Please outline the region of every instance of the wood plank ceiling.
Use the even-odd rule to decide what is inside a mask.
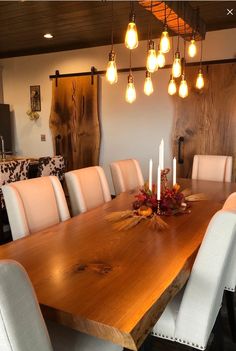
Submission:
[[[111,1],[0,1],[0,58],[26,55],[81,48],[105,45],[110,44],[111,20]],[[199,8],[200,16],[206,24],[207,31],[236,27],[236,10],[235,1],[190,1],[189,4],[194,8]],[[153,34],[154,38],[160,36],[163,26],[152,14],[135,1],[135,9],[140,40],[148,38],[148,24],[152,22]],[[114,1],[114,43],[123,43],[128,20],[130,3],[129,1]],[[46,40],[43,35],[48,32],[52,33],[55,38]],[[227,9],[234,8],[234,16],[227,15]]]

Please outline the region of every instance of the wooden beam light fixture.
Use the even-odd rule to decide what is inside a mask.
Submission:
[[[139,4],[145,8],[146,10],[151,11],[156,18],[163,23],[163,25],[167,24],[168,28],[173,32],[177,34],[179,29],[180,36],[185,37],[186,40],[191,41],[194,32],[195,40],[202,40],[205,38],[206,30],[206,26],[204,22],[199,15],[198,11],[192,8],[192,6],[186,1],[161,1],[139,0]],[[178,16],[179,18],[179,27],[178,26]]]

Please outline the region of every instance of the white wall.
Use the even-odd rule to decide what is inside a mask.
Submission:
[[[120,74],[118,83],[111,87],[102,76],[101,108],[102,140],[100,162],[109,177],[108,165],[113,160],[134,157],[140,160],[145,177],[147,173],[147,164],[150,157],[156,160],[158,145],[163,137],[165,141],[165,164],[170,167],[171,159],[171,146],[170,142],[174,108],[171,97],[166,94],[170,71],[165,69],[158,71],[153,77],[155,91],[152,96],[146,97],[143,93],[144,72],[134,72],[137,99],[132,105],[126,104],[124,97],[127,80],[127,74]],[[0,64],[3,68],[3,80],[4,102],[9,103],[14,115],[15,150],[17,154],[27,156],[40,156],[53,154],[52,144],[49,126],[49,120],[51,101],[51,82],[48,77],[58,69],[62,73],[89,71],[91,66],[95,66],[99,70],[105,70],[110,46],[93,48],[14,58],[1,60]],[[208,32],[204,45],[204,60],[212,60],[236,57],[236,29]],[[30,106],[29,91],[29,85],[40,85],[42,110],[38,122],[30,121],[26,113]],[[145,66],[146,42],[141,42],[139,46],[133,53],[133,66]],[[127,67],[129,60],[129,53],[122,43],[114,47],[117,53],[118,68]],[[40,142],[40,134],[46,134],[46,142]],[[167,55],[167,63],[171,63],[172,53]]]

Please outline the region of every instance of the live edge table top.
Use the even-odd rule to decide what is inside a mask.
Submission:
[[[167,230],[160,232],[152,230],[142,223],[131,229],[124,231],[116,231],[111,223],[106,220],[105,216],[112,211],[129,209],[134,198],[134,193],[124,193],[104,205],[32,235],[0,247],[0,259],[13,259],[21,263],[27,271],[35,289],[40,304],[45,317],[50,318],[60,323],[89,334],[106,339],[132,350],[137,350],[160,316],[165,307],[172,297],[183,287],[189,276],[194,259],[211,217],[222,207],[223,203],[230,193],[236,191],[236,184],[204,181],[179,180],[182,188],[191,188],[193,193],[203,192],[209,195],[209,200],[192,203],[191,213],[177,216],[164,217],[169,226]]]

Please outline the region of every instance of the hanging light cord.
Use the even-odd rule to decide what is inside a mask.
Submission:
[[[111,21],[112,19],[111,28],[112,26],[111,35],[111,49],[113,52],[114,40],[114,11],[113,0],[112,1],[112,6]]]
[[[200,63],[200,70],[202,67],[202,63],[203,49],[203,41],[201,38],[201,50]]]
[[[150,19],[150,20],[149,24],[150,22],[150,38],[152,41],[152,15]],[[151,15],[154,13],[153,12],[153,5],[152,0],[151,1]]]
[[[186,55],[186,27],[185,12],[185,4],[184,6],[184,54],[183,69],[183,73],[185,76],[185,71]]]
[[[165,14],[164,26],[166,26],[166,2],[164,3],[165,5],[165,9],[164,16]]]
[[[131,75],[132,74],[131,67],[131,49],[130,51],[130,55],[129,60],[130,70],[129,74]]]
[[[178,32],[177,45],[177,51],[179,51],[179,41],[180,37],[179,28],[179,15],[178,18]]]

